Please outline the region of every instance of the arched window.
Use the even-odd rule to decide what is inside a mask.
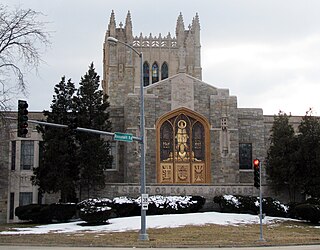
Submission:
[[[159,68],[157,63],[155,62],[152,66],[152,83],[158,82],[159,80]]]
[[[210,143],[209,124],[205,118],[194,112],[185,108],[180,108],[165,115],[158,120],[156,124],[157,130],[157,182],[163,184],[167,183],[182,184],[197,184],[210,183]]]
[[[143,65],[143,78],[144,86],[148,86],[149,84],[149,65],[146,61]]]
[[[161,67],[161,80],[168,78],[168,66],[166,62],[164,62]]]

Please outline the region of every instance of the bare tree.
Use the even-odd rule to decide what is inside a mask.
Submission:
[[[24,76],[26,71],[33,69],[37,70],[41,62],[41,55],[42,49],[47,47],[50,43],[49,39],[51,35],[45,29],[46,23],[39,18],[44,15],[43,14],[30,9],[26,9],[16,8],[12,10],[6,6],[0,5],[0,112],[8,109],[8,102],[10,99],[10,94],[16,91],[26,93],[26,82]]]

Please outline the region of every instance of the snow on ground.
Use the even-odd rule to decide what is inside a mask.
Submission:
[[[147,228],[167,228],[182,227],[188,225],[203,225],[207,224],[228,225],[253,224],[259,224],[259,218],[257,215],[239,214],[208,212],[205,213],[177,214],[153,216],[147,216]],[[77,221],[66,223],[61,223],[44,225],[32,227],[18,228],[12,228],[17,231],[6,231],[0,232],[0,234],[35,234],[58,233],[96,232],[100,233],[107,232],[120,232],[132,230],[136,231],[140,230],[140,216],[130,217],[108,219],[110,224],[97,226],[85,226],[85,221]],[[285,218],[266,217],[263,223],[274,223],[278,221],[290,220]]]

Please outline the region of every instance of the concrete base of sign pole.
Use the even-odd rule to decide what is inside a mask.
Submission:
[[[149,239],[148,234],[141,234],[140,232],[139,236],[139,240],[146,241],[150,240]]]

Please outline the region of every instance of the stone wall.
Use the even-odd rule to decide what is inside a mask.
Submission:
[[[238,109],[239,128],[239,143],[252,143],[252,159],[258,158],[262,163],[262,176],[265,177],[265,173],[264,164],[266,155],[265,134],[265,129],[264,118],[262,109],[246,108]],[[253,170],[240,170],[240,183],[253,183]]]

